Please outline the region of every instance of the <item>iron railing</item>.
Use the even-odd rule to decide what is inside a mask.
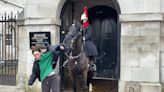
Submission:
[[[17,34],[18,34],[17,27],[17,23],[16,14],[13,14],[12,12],[9,14],[8,14],[5,12],[4,14],[0,15],[0,84],[3,85],[16,85],[16,76],[18,69],[17,71],[18,65],[18,55],[17,50],[18,52],[17,37],[18,39]]]

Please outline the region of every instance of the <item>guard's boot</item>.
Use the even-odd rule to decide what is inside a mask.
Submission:
[[[93,61],[91,61],[89,66],[89,70],[93,72],[96,72],[97,69],[96,64],[93,63]]]
[[[89,70],[92,74],[92,77],[96,76],[97,72],[96,73],[97,69],[96,64],[92,63],[89,65]]]

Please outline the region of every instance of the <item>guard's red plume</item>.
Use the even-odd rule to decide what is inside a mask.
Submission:
[[[84,12],[86,15],[87,18],[88,16],[88,10],[86,6],[84,8]]]

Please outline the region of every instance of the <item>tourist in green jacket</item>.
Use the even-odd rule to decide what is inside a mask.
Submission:
[[[60,87],[58,86],[60,85],[58,79],[57,81],[58,77],[57,79],[58,76],[56,72],[56,65],[58,60],[59,54],[62,51],[64,51],[64,46],[60,45],[48,45],[47,48],[40,48],[41,53],[42,53],[38,62],[39,66],[40,78],[39,78],[42,83],[42,92],[58,92],[60,91]]]
[[[39,63],[40,71],[40,77],[42,84],[42,92],[60,92],[60,88],[59,85],[60,85],[57,77],[59,76],[56,73],[56,69],[55,69],[58,59],[60,51],[63,51],[64,50],[64,46],[60,45],[53,45],[49,46],[48,44],[48,48],[44,49],[41,49],[42,52]]]

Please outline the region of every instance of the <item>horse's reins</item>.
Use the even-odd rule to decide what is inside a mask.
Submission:
[[[80,57],[81,56],[83,52],[79,53],[78,55],[74,56],[73,57],[71,52],[70,55],[65,54],[68,58],[72,59],[76,59]],[[72,45],[73,41],[71,41],[71,50],[73,48]],[[80,29],[80,33],[82,30],[83,29]],[[74,37],[73,39],[75,39]]]

